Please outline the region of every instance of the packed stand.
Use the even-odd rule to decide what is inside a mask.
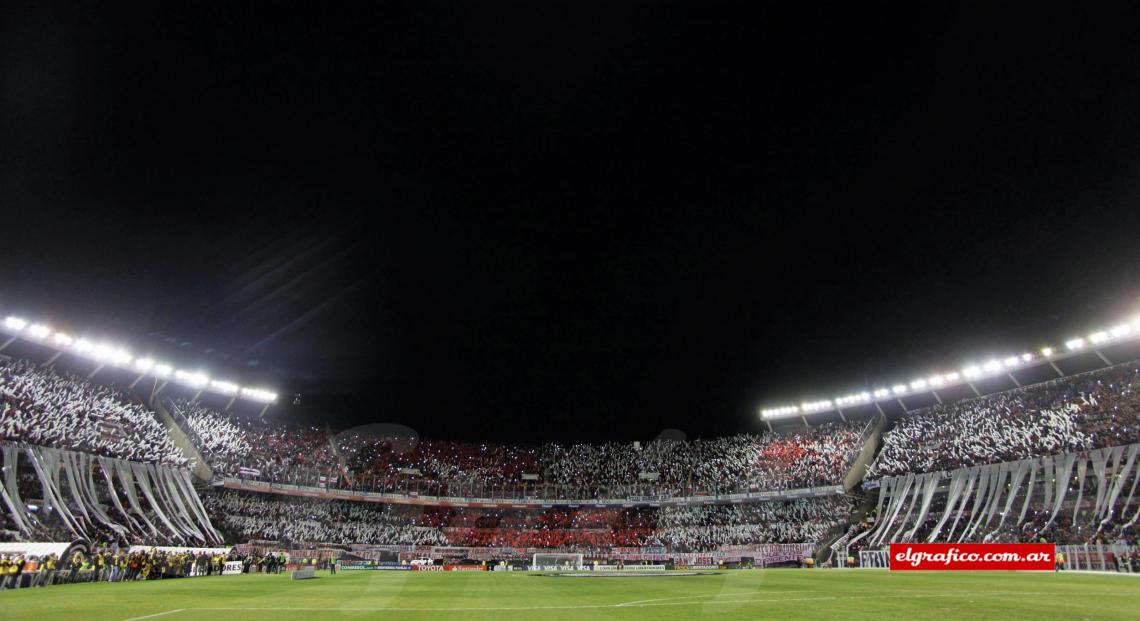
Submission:
[[[438,528],[421,523],[407,508],[366,503],[321,500],[295,497],[244,493],[227,490],[203,495],[203,502],[219,528],[241,542],[253,539],[281,541],[290,543],[315,542],[342,545],[356,543],[416,545],[446,545],[446,539]],[[423,511],[415,506],[409,509]]]
[[[585,509],[555,508],[539,510],[529,509],[469,509],[437,508],[426,512],[426,518],[433,524],[439,526],[447,538],[449,545],[467,547],[570,549],[595,549],[643,545],[651,537],[654,528],[656,509]]]
[[[188,466],[191,462],[174,444],[150,410],[114,389],[93,384],[73,375],[61,374],[25,361],[2,361],[0,365],[0,439],[12,442],[61,448],[129,460],[151,462],[169,466]]]
[[[347,489],[417,494],[423,496],[589,498],[776,490],[839,484],[864,443],[860,424],[832,423],[794,433],[734,436],[688,442],[661,440],[641,444],[621,443],[529,446],[394,438],[351,432],[334,437],[335,451],[330,450],[327,434],[316,427],[303,428],[224,416],[198,407],[181,405],[189,424],[216,471],[230,476],[293,482],[304,476],[309,484]]]
[[[532,447],[498,444],[390,438],[355,432],[339,434],[336,439],[339,451],[345,461],[346,470],[369,482],[368,489],[399,491],[411,489],[426,495],[457,496],[492,495],[496,491],[521,484],[524,474],[542,472],[538,449]],[[403,473],[409,470],[420,472],[413,482]]]
[[[655,508],[651,507],[614,509],[589,508],[507,509],[436,507],[372,504],[226,491],[206,495],[204,501],[215,522],[236,541],[266,540],[292,544],[350,545],[359,544],[584,550],[661,545],[675,551],[707,551],[729,543],[734,545],[818,542],[845,524],[854,502],[846,497],[830,497],[783,502]]]
[[[232,476],[248,476],[281,482],[306,481],[316,485],[318,478],[335,471],[338,461],[332,450],[327,432],[322,427],[276,423],[260,418],[228,416],[193,403],[175,401],[170,404],[175,417],[182,419],[196,438],[199,449],[216,473]]]
[[[846,524],[856,501],[846,495],[781,502],[722,505],[696,505],[662,508],[657,517],[657,531],[651,539],[651,544],[663,545],[673,551],[710,551],[726,544],[756,544],[821,542],[830,535],[835,534]]]
[[[641,473],[654,473],[659,486],[681,490],[721,491],[790,489],[836,484],[841,481],[862,445],[861,426],[855,423],[830,423],[811,429],[792,433],[757,435],[743,434],[713,439],[683,442],[658,440],[636,447],[632,444],[582,444],[567,446],[551,444],[543,447],[542,461],[546,468],[546,480],[563,481],[592,493],[608,490],[636,489]]]
[[[1135,362],[1013,391],[919,410],[899,421],[884,437],[883,449],[866,476],[871,479],[913,472],[946,471],[975,466],[1140,442],[1140,369]]]

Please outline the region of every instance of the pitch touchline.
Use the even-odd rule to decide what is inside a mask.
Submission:
[[[166,615],[173,614],[187,610],[183,608],[180,608],[148,615],[132,618],[125,621],[139,621],[144,619],[148,619]]]
[[[362,607],[355,608],[311,607],[199,607],[175,609],[128,619],[124,621],[137,621],[187,611],[290,611],[313,612],[377,612],[386,611],[409,612],[454,612],[553,610],[601,609],[606,608],[737,604],[786,602],[793,601],[821,601],[847,599],[892,599],[969,597],[981,595],[1023,595],[1027,596],[1058,595],[1051,592],[1000,591],[996,592],[940,593],[903,595],[868,595],[765,599],[759,598],[736,600],[715,600],[699,602],[686,601],[634,603],[550,606],[512,607]],[[724,594],[728,596],[737,596],[742,594]]]

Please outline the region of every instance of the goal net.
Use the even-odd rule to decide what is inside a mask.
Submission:
[[[581,569],[583,566],[583,554],[556,553],[534,553],[532,567],[539,569],[549,570],[558,569]]]

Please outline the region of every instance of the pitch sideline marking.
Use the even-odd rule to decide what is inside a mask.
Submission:
[[[187,611],[290,611],[313,612],[462,612],[496,611],[562,610],[633,607],[628,603],[612,604],[516,607],[363,607],[359,608],[311,607],[207,607],[181,608],[129,619],[124,621],[135,621]],[[836,596],[792,598],[731,600],[715,600],[704,602],[680,601],[638,604],[639,607],[700,605],[746,604],[799,601],[822,601],[846,599],[895,599],[918,598],[964,597],[982,595],[1059,595],[1053,592],[997,591],[999,592],[939,593],[904,595],[890,595]],[[733,596],[741,594],[723,594],[727,596]]]
[[[148,619],[166,615],[173,614],[187,610],[183,608],[180,608],[152,614],[133,618],[124,621],[139,621],[144,619]]]

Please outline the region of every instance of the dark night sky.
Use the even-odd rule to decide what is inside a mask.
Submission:
[[[0,310],[96,330],[188,366],[304,394],[303,408],[281,405],[274,415],[406,424],[431,437],[492,439],[646,439],[671,426],[692,436],[758,430],[757,406],[839,395],[868,381],[888,382],[954,366],[979,353],[1021,351],[1138,309],[1140,295],[1140,65],[1133,14],[1092,14],[1085,5],[1050,13],[1033,3],[1000,13],[956,3],[922,9],[863,3],[516,3],[431,3],[420,0],[282,11],[283,5],[230,2],[118,6],[7,2],[0,11],[0,220]]]

